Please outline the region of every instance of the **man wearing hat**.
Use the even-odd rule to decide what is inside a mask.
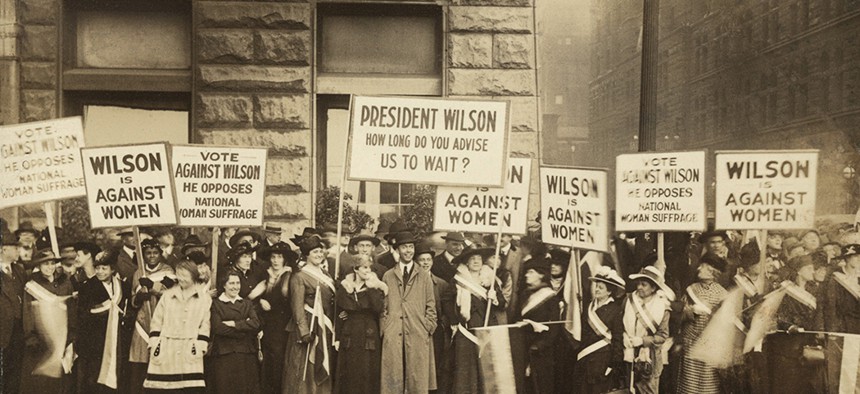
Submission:
[[[120,324],[121,312],[125,310],[129,291],[128,285],[117,277],[116,272],[117,258],[115,254],[101,251],[94,260],[95,278],[84,283],[79,293],[79,330],[82,334],[76,338],[76,351],[79,357],[76,363],[78,370],[78,393],[95,393],[110,389],[117,390],[123,364],[121,357]]]
[[[208,250],[211,243],[202,241],[197,234],[190,234],[185,240],[181,249],[181,254],[183,257],[183,259],[193,252],[200,252],[204,254],[204,255],[208,255]],[[224,244],[219,246],[226,246],[224,253],[229,249],[228,245]],[[221,254],[221,248],[219,248],[219,254]]]
[[[395,246],[393,247],[396,242],[396,238],[397,234],[410,231],[405,222],[401,219],[398,219],[389,226],[389,232],[384,237],[387,244],[392,246],[388,251],[384,253],[377,255],[375,262],[389,269],[395,266],[399,258],[399,256]]]
[[[121,238],[121,245],[116,254],[116,269],[122,281],[129,281],[138,269],[137,255],[138,241],[134,236],[133,228],[128,227],[123,229],[116,234]]]
[[[620,376],[624,376],[623,351],[623,334],[624,330],[622,320],[623,313],[621,302],[616,301],[616,294],[624,295],[625,282],[614,270],[607,266],[601,266],[589,280],[592,284],[591,289],[592,301],[584,306],[582,313],[582,337],[581,346],[576,355],[576,366],[573,379],[581,394],[604,393],[616,388]]]
[[[378,256],[384,253],[389,251],[390,247],[386,239],[389,232],[390,223],[386,221],[380,221],[380,222],[374,234],[377,239],[379,243],[374,249],[373,255]]]
[[[27,280],[24,267],[16,262],[18,255],[18,246],[17,239],[4,234],[2,241],[2,254],[0,262],[0,368],[3,372],[0,382],[0,392],[6,392],[15,393],[19,391],[20,385],[22,362],[22,357],[24,352],[23,311],[24,286]]]
[[[14,234],[17,240],[18,244],[29,245],[34,246],[36,242],[40,236],[40,232],[34,228],[32,223],[28,221],[21,223],[18,229],[15,230]]]
[[[263,232],[264,236],[261,242],[261,247],[270,247],[276,244],[281,241],[282,233],[282,228],[278,226],[271,224],[266,224],[263,228]]]
[[[720,390],[720,381],[717,369],[689,356],[689,352],[696,343],[719,305],[727,295],[726,290],[717,282],[717,278],[721,275],[726,268],[726,261],[713,253],[707,253],[700,259],[697,271],[697,281],[686,288],[686,293],[683,298],[684,306],[682,317],[681,339],[683,344],[684,353],[682,357],[679,384],[679,392],[694,392],[719,394]]]
[[[399,262],[384,274],[382,279],[389,289],[388,299],[380,323],[383,338],[382,343],[382,368],[382,394],[423,393],[436,389],[435,367],[429,338],[436,328],[437,320],[436,302],[433,283],[429,273],[419,268],[414,261],[416,239],[410,232],[403,232],[395,235],[394,248],[398,251]]]
[[[370,269],[378,276],[376,277],[381,278],[388,269],[384,266],[375,262],[374,253],[376,247],[380,244],[380,240],[376,237],[365,234],[359,234],[350,238],[348,250],[354,250],[357,255],[366,255],[374,262]],[[344,261],[341,261],[341,267],[345,266]],[[341,274],[349,273],[342,269]]]
[[[465,248],[465,235],[461,232],[449,232],[441,238],[445,240],[445,250],[434,258],[433,268],[431,269],[433,274],[447,281],[451,282],[456,274],[457,267],[453,264],[453,260],[462,253]]]

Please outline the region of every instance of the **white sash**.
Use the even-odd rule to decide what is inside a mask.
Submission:
[[[695,293],[695,292],[690,285],[686,290],[686,292],[692,302],[702,308],[706,310],[708,315],[712,315],[712,309],[699,298]]]
[[[122,290],[119,281],[115,275],[111,279],[114,292],[113,297],[106,301],[109,310],[106,335],[101,364],[97,382],[113,389],[117,389],[117,347],[119,320],[119,303],[122,298]],[[101,309],[102,307],[94,308],[91,312],[96,309]]]
[[[311,269],[304,269],[300,272],[304,272],[311,276],[319,282],[322,283],[328,287],[334,292],[336,292],[336,287],[335,289],[334,281],[329,277],[323,274]]]
[[[25,285],[25,289],[36,301],[48,303],[58,303],[57,307],[63,310],[67,310],[67,306],[64,301],[72,296],[65,296],[61,297],[54,294],[45,289],[41,286],[32,281],[28,281]]]
[[[328,330],[332,332],[334,331],[332,321],[324,314],[321,316],[316,316],[316,318],[321,320],[324,325]],[[306,312],[313,314],[311,315],[315,314],[314,309],[310,306],[306,304],[305,304],[304,308]],[[311,327],[311,330],[313,330],[313,327]]]
[[[531,295],[528,300],[526,304],[521,311],[521,315],[524,316],[525,315],[536,307],[543,304],[543,302],[556,295],[555,291],[548,287],[544,287],[539,290]]]
[[[749,298],[754,296],[758,294],[758,290],[754,283],[749,278],[744,275],[739,274],[735,275],[733,279],[737,286],[742,289],[745,295]]]
[[[786,287],[787,294],[802,304],[806,306],[811,309],[816,309],[817,305],[815,297],[810,293],[796,284],[792,283],[790,286]]]
[[[860,290],[858,290],[858,285],[856,282],[852,283],[845,273],[841,272],[834,272],[833,277],[838,283],[856,299],[860,302]]]
[[[593,301],[587,310],[588,323],[595,332],[602,336],[602,338],[588,346],[579,352],[577,356],[577,360],[581,360],[592,353],[605,347],[610,345],[612,337],[611,333],[606,325],[599,317],[596,312],[595,304]],[[609,302],[612,302],[611,297]]]
[[[465,327],[461,324],[458,324],[457,330],[465,337],[476,345],[478,345],[478,340],[477,336],[472,333]]]
[[[456,274],[454,278],[458,287],[460,287],[468,291],[472,294],[481,299],[487,299],[487,289],[485,289],[481,286],[477,285],[472,281],[467,278],[465,278],[459,274]]]
[[[634,293],[631,293],[630,298],[631,303],[632,303],[637,316],[644,324],[651,335],[656,334],[657,330],[657,324],[654,319],[643,305],[644,301],[640,298]]]

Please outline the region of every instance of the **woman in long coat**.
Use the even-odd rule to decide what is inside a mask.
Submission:
[[[576,367],[573,379],[581,394],[598,394],[608,392],[620,386],[625,370],[623,363],[623,335],[624,329],[622,321],[623,310],[621,304],[617,299],[624,296],[625,282],[613,269],[602,265],[590,279],[591,285],[592,301],[586,305],[582,314],[582,343],[576,355]]]
[[[501,290],[491,268],[483,263],[495,252],[490,248],[465,250],[452,261],[457,267],[457,273],[454,278],[456,284],[454,294],[449,294],[446,308],[450,321],[458,323],[454,337],[454,360],[452,385],[454,393],[484,393],[484,385],[480,375],[477,338],[470,328],[483,327],[488,304],[492,303],[489,325],[497,325],[496,312],[505,310],[505,301],[501,295]]]
[[[624,331],[624,361],[631,364],[634,371],[633,380],[637,393],[648,394],[658,394],[660,377],[663,369],[663,361],[662,347],[669,336],[670,302],[667,294],[673,294],[670,289],[665,283],[662,272],[654,266],[646,266],[637,274],[629,275],[630,279],[636,280],[637,285],[636,290],[625,299],[623,319]]]
[[[687,288],[683,300],[683,305],[681,339],[683,344],[684,352],[681,363],[678,393],[696,392],[702,394],[721,393],[720,380],[717,369],[706,364],[702,361],[689,358],[689,352],[698,340],[719,305],[727,295],[726,291],[716,280],[721,277],[727,265],[726,261],[711,253],[707,253],[701,259],[697,270],[698,280]]]
[[[178,285],[164,292],[154,311],[150,327],[150,361],[144,387],[150,389],[197,391],[203,393],[205,386],[203,371],[203,356],[207,352],[210,330],[210,311],[212,300],[197,284],[199,277],[196,265],[192,262],[187,260],[179,263],[175,270]]]
[[[332,393],[332,380],[330,376],[332,372],[331,359],[333,355],[331,328],[333,323],[333,303],[335,288],[334,282],[325,270],[320,267],[326,257],[320,238],[311,236],[300,241],[300,249],[307,263],[290,280],[290,300],[292,319],[287,325],[287,348],[282,392],[285,394]],[[322,314],[317,313],[321,307]]]
[[[249,296],[251,300],[259,299],[260,307],[262,311],[260,315],[262,322],[262,335],[261,344],[263,356],[262,366],[263,392],[268,393],[280,393],[282,389],[282,381],[287,337],[286,326],[291,316],[289,301],[289,282],[299,257],[285,242],[279,242],[269,247],[265,248],[257,253],[258,257],[269,267],[265,271],[265,280],[259,283]]]
[[[824,363],[810,362],[804,358],[804,348],[812,348],[824,345],[814,334],[802,334],[801,331],[823,331],[823,325],[817,310],[818,287],[814,279],[814,259],[810,254],[791,259],[788,263],[788,275],[793,277],[792,281],[783,282],[782,287],[787,291],[778,309],[776,316],[778,332],[767,336],[764,343],[772,373],[770,392],[819,393],[825,385],[824,378]]]
[[[222,281],[222,294],[212,303],[211,326],[213,335],[212,358],[214,381],[214,392],[226,394],[254,394],[260,392],[256,337],[261,325],[253,303],[240,297],[241,279],[238,273],[230,272]]]
[[[64,393],[73,391],[71,376],[64,371],[60,363],[62,357],[71,356],[69,345],[74,341],[76,324],[75,303],[72,297],[73,283],[65,274],[56,269],[60,260],[49,251],[39,252],[32,261],[39,270],[25,286],[23,321],[27,350],[24,354],[21,392]]]
[[[337,290],[336,301],[339,310],[346,312],[348,318],[340,325],[341,330],[339,334],[340,344],[337,360],[337,392],[345,394],[360,393],[375,394],[380,392],[381,340],[379,329],[379,317],[384,309],[384,300],[389,288],[372,272],[373,261],[370,256],[361,254],[355,257],[353,271],[344,278]]]
[[[523,340],[517,356],[518,360],[514,362],[517,374],[524,377],[524,392],[529,393],[550,393],[554,391],[555,385],[554,367],[556,354],[555,349],[556,342],[562,328],[558,325],[551,325],[547,331],[538,332],[531,326],[525,326],[520,330]],[[526,319],[538,323],[558,320],[560,312],[559,304],[557,295],[550,285],[551,271],[550,265],[543,256],[531,259],[523,266],[525,286],[517,313],[517,321]]]

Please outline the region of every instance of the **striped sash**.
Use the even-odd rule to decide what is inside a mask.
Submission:
[[[650,313],[644,306],[644,301],[634,293],[631,293],[630,298],[630,302],[633,306],[637,317],[642,321],[651,336],[657,333],[657,323],[654,318]]]
[[[531,295],[528,300],[526,304],[521,311],[521,315],[524,316],[529,312],[535,308],[541,305],[548,300],[556,295],[555,291],[548,287],[544,287],[539,290]]]
[[[467,291],[477,297],[483,300],[487,299],[487,289],[484,289],[483,287],[476,284],[471,280],[460,275],[461,274],[456,274],[454,278],[456,282],[457,286]]]
[[[113,389],[117,389],[117,364],[118,360],[117,349],[120,310],[118,305],[122,297],[122,290],[119,281],[115,275],[111,279],[114,292],[113,297],[95,308],[91,309],[90,313],[102,313],[95,310],[109,310],[107,326],[107,331],[97,383],[102,384]]]

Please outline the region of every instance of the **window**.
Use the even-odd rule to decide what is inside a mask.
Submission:
[[[442,8],[434,5],[358,4],[319,4],[317,8],[316,89],[317,129],[317,188],[340,184],[344,169],[349,120],[349,94],[374,94],[440,96],[442,92],[442,63],[443,55]],[[358,209],[378,218],[402,214],[405,196],[414,189],[412,185],[404,184],[358,181],[345,183],[344,191],[350,193]]]

